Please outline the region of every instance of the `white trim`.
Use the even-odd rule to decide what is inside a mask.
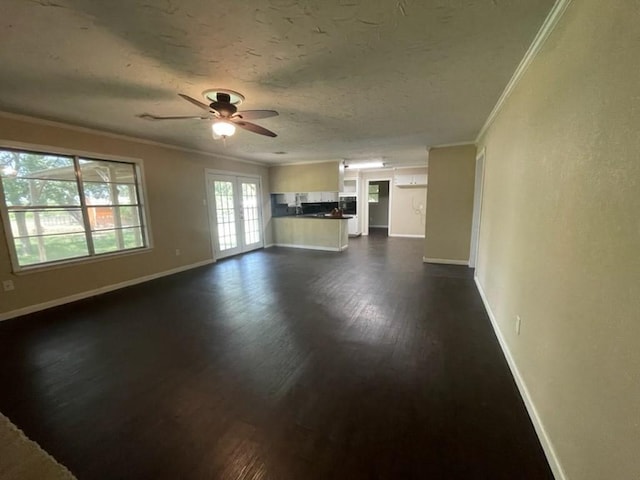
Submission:
[[[476,268],[478,262],[478,258],[480,239],[480,235],[482,211],[484,186],[484,177],[486,161],[486,147],[483,147],[480,152],[476,155],[475,164],[474,187],[474,198],[472,225],[469,259],[469,268]],[[478,186],[479,192],[475,191]],[[481,158],[481,164],[478,163]],[[481,170],[479,172],[479,165]],[[478,179],[479,174],[480,178]]]
[[[423,262],[426,263],[442,264],[455,265],[463,265],[468,266],[468,260],[443,259],[423,257]]]
[[[537,55],[566,10],[570,4],[572,0],[557,0],[536,35],[533,41],[522,60],[518,66],[477,136],[475,142],[477,145],[495,119],[506,101],[517,85],[522,77]]]
[[[426,159],[424,164],[414,165],[409,165],[397,166],[393,167],[393,170],[399,170],[412,169],[410,170],[419,169],[426,169],[427,167]]]
[[[507,343],[498,325],[498,323],[477,275],[474,275],[474,280],[501,348],[505,357],[528,412],[539,439],[556,480],[566,480],[567,478],[563,470],[550,438],[546,430],[523,378],[512,355]]]
[[[273,243],[271,243],[266,245],[265,244],[264,249],[271,248],[277,245]]]
[[[424,239],[425,237],[425,235],[423,234],[419,235],[413,234],[391,234],[391,233],[387,236],[391,237],[404,238],[420,238]]]
[[[440,148],[447,148],[465,146],[474,146],[476,145],[476,141],[463,141],[461,142],[457,142],[445,144],[441,144],[433,145],[427,147],[427,151],[428,153],[431,149]]]
[[[282,162],[274,162],[269,164],[268,167],[289,166],[310,165],[310,164],[333,163],[339,163],[343,161],[342,159],[328,159],[324,160],[314,160],[304,161]],[[280,192],[283,193],[285,192]]]
[[[188,153],[192,153],[215,158],[266,167],[270,167],[270,164],[262,161],[244,159],[216,153],[199,150],[146,139],[97,129],[70,124],[59,121],[48,120],[31,116],[13,113],[4,111],[0,111],[0,117],[48,126],[97,135],[120,140],[135,142],[143,144],[162,147]]]
[[[369,228],[383,228],[388,229],[388,225],[369,225]]]
[[[280,247],[289,248],[306,249],[313,250],[326,251],[339,252],[345,250],[348,246],[338,247],[312,246],[312,245],[289,244],[274,243],[269,246],[274,247]]]
[[[95,296],[123,288],[142,283],[166,276],[207,265],[216,262],[212,259],[208,259],[203,261],[188,265],[129,280],[115,284],[105,286],[64,297],[2,313],[0,313],[0,321],[28,314]]]

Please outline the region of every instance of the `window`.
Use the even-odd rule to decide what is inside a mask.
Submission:
[[[377,184],[369,184],[368,197],[368,202],[371,203],[379,203],[379,197],[380,193],[379,190],[380,186]]]
[[[147,247],[148,243],[141,200],[141,191],[137,165],[131,162],[103,160],[66,155],[52,154],[0,148],[0,176],[2,180],[2,192],[6,209],[5,229],[15,254],[16,269],[20,269],[71,260],[133,250]]]

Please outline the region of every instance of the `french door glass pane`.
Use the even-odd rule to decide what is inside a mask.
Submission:
[[[234,195],[234,189],[233,182],[216,180],[214,183],[214,188],[216,212],[216,220],[220,252],[238,247],[235,218]]]
[[[260,229],[258,204],[257,185],[254,183],[242,183],[242,199],[244,222],[245,245],[250,245],[260,242]]]

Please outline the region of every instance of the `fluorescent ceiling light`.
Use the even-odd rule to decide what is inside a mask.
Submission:
[[[235,133],[236,127],[232,124],[228,122],[224,121],[217,121],[213,123],[212,128],[214,135],[221,137],[227,137],[231,136]]]
[[[381,161],[371,161],[373,162],[354,163],[350,163],[346,166],[350,169],[364,169],[383,168],[385,164]]]

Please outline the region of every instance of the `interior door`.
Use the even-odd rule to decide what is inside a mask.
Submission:
[[[219,259],[263,247],[261,201],[259,178],[255,178],[226,175],[208,174],[207,183],[207,191],[212,231],[212,240],[215,258]]]

